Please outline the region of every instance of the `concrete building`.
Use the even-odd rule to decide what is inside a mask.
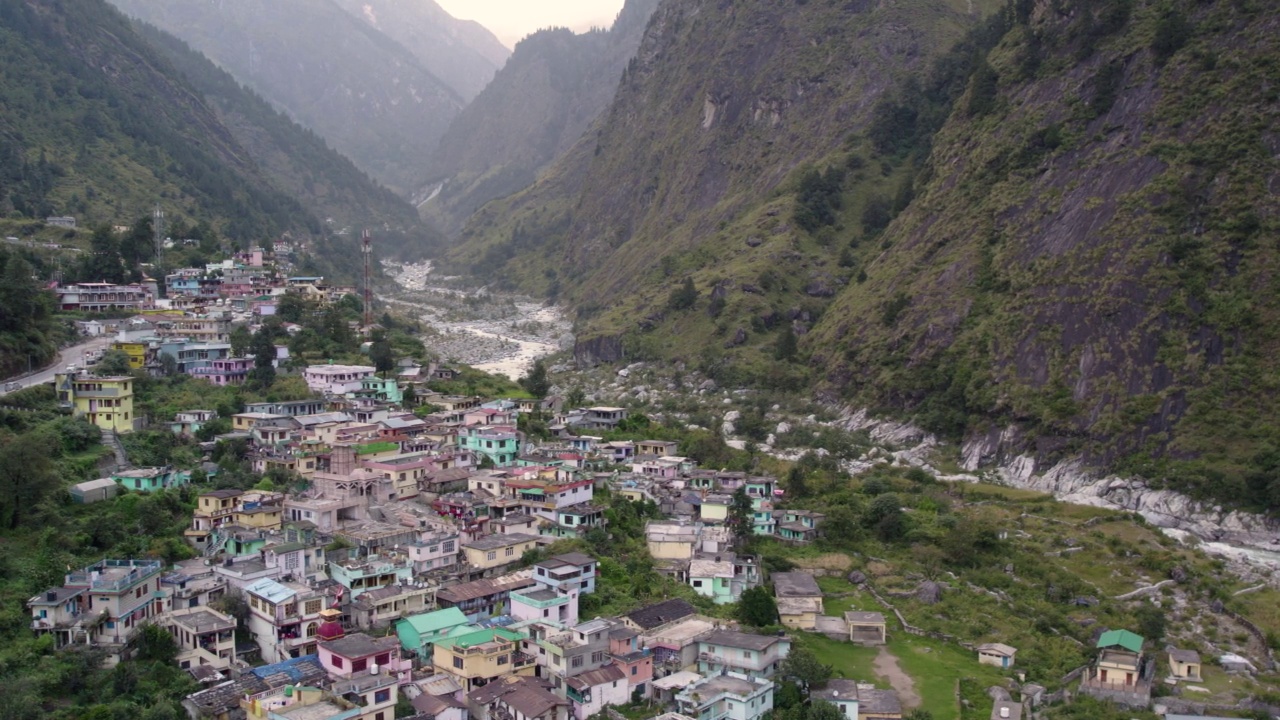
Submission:
[[[134,378],[127,376],[93,376],[76,372],[55,374],[55,387],[59,403],[63,408],[71,410],[74,416],[83,418],[105,431],[123,434],[133,432],[135,418],[133,385]]]
[[[32,614],[32,630],[39,634],[52,634],[55,638],[55,646],[59,648],[74,644],[96,645],[107,649],[110,663],[118,661],[123,648],[132,638],[138,627],[150,618],[160,615],[165,610],[160,584],[162,564],[154,560],[127,560],[105,559],[65,576],[63,586],[52,588],[30,599],[26,604]]]
[[[705,678],[694,683],[676,696],[677,707],[681,713],[696,718],[722,718],[726,720],[759,720],[773,709],[774,685],[772,681],[731,672]]]
[[[700,638],[698,642],[698,673],[709,675],[726,671],[739,673],[756,678],[771,678],[776,672],[780,663],[789,655],[792,640],[784,636],[751,634],[732,630],[716,630]]]

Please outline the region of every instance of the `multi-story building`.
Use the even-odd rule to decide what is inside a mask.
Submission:
[[[472,720],[570,720],[570,702],[555,693],[548,682],[540,678],[516,676],[504,678],[471,691],[467,696],[467,710]]]
[[[179,648],[176,660],[181,668],[190,669],[201,666],[207,666],[219,672],[229,671],[235,658],[235,618],[207,607],[195,607],[168,611],[159,621],[170,632]]]
[[[481,621],[502,613],[508,608],[510,593],[534,586],[535,584],[526,571],[505,578],[483,579],[442,588],[436,592],[436,602],[440,608],[457,608],[472,621]]]
[[[759,720],[773,709],[774,684],[771,680],[752,677],[738,673],[730,672],[704,678],[688,686],[675,698],[680,712],[690,717],[708,720]]]
[[[538,547],[541,539],[536,535],[515,533],[513,534],[490,535],[462,544],[462,552],[472,572],[489,572],[520,561],[524,553]]]
[[[620,623],[609,630],[609,655],[614,665],[621,671],[627,682],[632,693],[637,693],[642,697],[648,697],[654,672],[652,651],[641,647],[638,632]]]
[[[577,593],[567,593],[563,594],[538,586],[510,592],[510,615],[518,621],[528,621],[532,620],[554,622],[564,625],[575,625],[579,618]]]
[[[376,638],[357,633],[319,643],[319,657],[321,664],[335,681],[332,689],[334,693],[352,702],[360,708],[359,720],[390,720],[394,719],[400,681],[407,678],[412,666],[410,661],[401,657],[399,643],[396,637]]]
[[[260,648],[262,659],[269,663],[316,653],[319,628],[323,621],[322,612],[330,602],[329,596],[306,585],[298,583],[283,583],[270,578],[263,578],[244,587],[244,593],[249,606],[248,628]]]
[[[595,591],[597,572],[597,561],[588,555],[576,552],[559,555],[535,564],[533,577],[536,582],[545,589],[566,594],[572,592],[587,594]]]
[[[630,702],[629,683],[623,671],[615,665],[606,665],[602,667],[565,679],[565,696],[573,703],[573,715],[576,720],[584,720],[602,712],[607,706],[624,705]]]
[[[27,606],[32,612],[32,629],[38,634],[54,634],[57,648],[75,644],[93,644],[106,647],[113,662],[118,659],[121,651],[144,621],[164,612],[164,600],[160,585],[162,563],[154,560],[121,560],[105,559],[79,570],[66,574],[63,586],[51,589],[29,600]]]
[[[466,616],[457,608],[447,608],[410,616],[396,623],[395,629],[403,650],[412,653],[418,657],[430,660],[433,644],[439,639],[454,633],[468,624]]]
[[[72,410],[74,417],[81,417],[103,430],[122,434],[132,432],[135,418],[134,405],[133,376],[94,376],[71,372],[55,374],[55,386],[60,406]]]
[[[459,536],[456,530],[432,529],[422,532],[419,539],[405,545],[402,549],[408,554],[413,565],[415,575],[449,570],[459,566]]]
[[[432,661],[436,672],[451,675],[465,693],[487,684],[505,675],[515,674],[532,675],[536,669],[533,657],[520,652],[521,634],[502,628],[487,628],[464,634],[436,639],[434,643]]]
[[[250,358],[228,358],[211,361],[207,367],[201,367],[192,369],[189,374],[196,378],[205,380],[216,386],[236,386],[244,384],[249,374],[255,366],[255,360]]]
[[[497,467],[507,467],[513,465],[520,452],[520,439],[515,429],[511,427],[484,426],[463,428],[457,437],[457,444],[460,449],[470,451],[488,458]]]
[[[364,558],[329,563],[329,576],[348,590],[348,597],[354,600],[371,590],[412,581],[414,574],[413,565],[407,555],[395,552],[372,555]]]
[[[377,370],[371,366],[323,365],[308,366],[304,371],[303,377],[311,391],[329,394],[341,395],[361,389],[365,379],[373,376]]]
[[[730,551],[712,554],[700,554],[690,561],[687,573],[688,583],[699,595],[710,598],[718,604],[737,602],[744,590],[757,586],[760,582],[759,568],[754,556],[738,556]]]
[[[698,639],[698,671],[705,676],[727,671],[757,678],[771,678],[776,672],[780,663],[789,655],[791,644],[789,637],[775,635],[760,635],[720,629],[710,633]]]
[[[156,322],[156,334],[160,337],[181,337],[199,343],[219,343],[227,341],[229,337],[229,323],[225,318],[205,316],[184,315],[176,317],[167,317]]]
[[[528,636],[523,642],[526,653],[536,658],[547,674],[565,678],[573,677],[611,664],[608,635],[612,622],[601,619],[595,619],[566,629],[556,623],[537,623],[527,627]]]
[[[66,311],[99,312],[118,310],[138,310],[149,306],[152,301],[152,294],[146,287],[138,285],[117,285],[109,283],[81,283],[55,288],[59,309]]]

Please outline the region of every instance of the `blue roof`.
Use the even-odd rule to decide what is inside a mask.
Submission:
[[[250,669],[250,672],[260,678],[264,679],[272,675],[282,673],[288,675],[293,682],[300,682],[304,677],[304,672],[298,666],[304,663],[311,663],[319,665],[318,654],[312,654],[286,660],[275,664]]]
[[[270,578],[263,578],[256,581],[245,588],[245,592],[251,592],[266,599],[272,603],[277,604],[290,597],[296,595],[295,591]]]

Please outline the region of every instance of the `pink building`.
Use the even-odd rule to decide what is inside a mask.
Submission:
[[[193,369],[190,374],[194,377],[204,379],[212,384],[220,386],[237,386],[244,383],[250,370],[254,368],[254,360],[249,358],[230,358],[219,360],[213,360],[209,367],[197,368]]]

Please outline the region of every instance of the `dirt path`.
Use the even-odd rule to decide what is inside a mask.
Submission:
[[[904,709],[911,709],[921,706],[921,697],[916,691],[913,679],[901,669],[897,657],[882,645],[872,665],[877,675],[889,682],[891,686],[898,696]]]

